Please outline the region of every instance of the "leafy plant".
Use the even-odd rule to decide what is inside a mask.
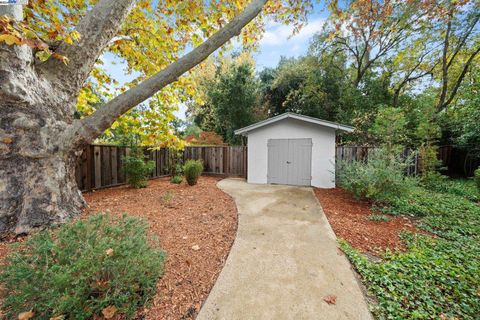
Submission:
[[[181,150],[177,150],[169,149],[169,169],[168,167],[169,174],[173,176],[178,175],[182,175],[183,173],[183,151]]]
[[[402,236],[408,247],[408,252],[385,252],[380,263],[373,263],[349,246],[345,241],[340,245],[362,277],[368,289],[376,298],[378,303],[372,308],[378,319],[475,319],[480,312],[480,305],[478,297],[480,261],[478,257],[480,253],[480,207],[475,203],[462,196],[446,192],[438,192],[415,186],[394,198],[381,210],[387,213],[422,216],[417,225],[435,236],[406,233]],[[447,178],[443,180],[452,183]]]
[[[386,215],[378,214],[372,214],[368,216],[368,220],[372,221],[381,222],[388,222],[389,220],[389,219]]]
[[[148,176],[152,171],[154,169],[155,165],[154,161],[146,161],[146,157],[143,153],[143,149],[139,147],[133,147],[129,155],[122,158],[123,164],[123,169],[126,175],[127,181],[132,187],[137,188],[143,188],[147,186]]]
[[[184,168],[184,172],[187,183],[192,186],[196,184],[200,175],[202,174],[204,168],[203,167],[203,162],[200,160],[188,160],[185,164]]]
[[[174,175],[176,176],[172,176],[171,179],[171,183],[178,184],[182,183],[183,179],[183,177],[179,175]]]
[[[170,207],[170,204],[173,198],[173,190],[167,190],[162,194],[161,199],[162,203],[167,207]]]
[[[136,309],[147,301],[156,291],[156,282],[163,272],[164,254],[155,241],[147,236],[147,223],[141,219],[127,216],[119,217],[99,214],[71,224],[64,225],[53,231],[43,231],[30,237],[26,242],[13,245],[5,265],[0,274],[0,281],[7,293],[2,303],[3,312],[10,319],[16,319],[19,313],[31,310],[39,320],[62,316],[66,319],[89,319],[108,308],[110,312],[124,313],[127,317],[132,317]]]
[[[435,172],[432,172],[423,177],[422,178],[422,185],[426,188],[433,191],[461,196],[471,201],[480,201],[480,195],[476,186],[475,185],[475,181],[471,179],[452,179],[446,176],[441,175]]]
[[[407,132],[405,115],[401,108],[388,107],[386,106],[379,109],[374,122],[370,130],[371,135],[378,139],[382,147],[389,154],[398,154],[403,150],[403,146],[406,140],[406,134]]]
[[[470,319],[475,320],[480,311],[477,294],[477,289],[480,284],[478,274],[480,266],[478,259],[479,250],[474,243],[462,238],[458,241],[452,242],[442,239],[434,240],[426,236],[407,234],[403,238],[407,241],[409,251],[405,253],[397,252],[386,252],[379,263],[372,262],[351,247],[345,242],[341,242],[341,248],[352,262],[364,281],[370,293],[374,295],[378,303],[372,306],[372,310],[377,319]]]
[[[341,186],[354,194],[356,198],[362,198],[369,199],[380,202],[387,202],[409,188],[415,181],[411,179],[406,179],[403,172],[411,159],[404,160],[399,157],[393,155],[387,150],[379,149],[370,153],[368,161],[339,161],[337,169],[337,180],[340,186]]]

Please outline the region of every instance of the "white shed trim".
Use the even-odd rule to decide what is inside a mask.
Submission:
[[[307,116],[297,114],[288,112],[282,114],[263,121],[258,122],[249,126],[239,129],[234,132],[237,135],[242,135],[247,136],[249,131],[255,130],[261,127],[275,123],[275,122],[290,118],[318,125],[348,132],[354,132],[354,127],[349,126],[336,123]]]

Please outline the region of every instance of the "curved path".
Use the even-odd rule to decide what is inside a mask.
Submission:
[[[308,319],[343,319],[368,320],[372,319],[362,292],[348,261],[338,248],[335,236],[312,189],[300,187],[248,184],[240,179],[226,179],[219,182],[218,186],[233,197],[237,205],[239,215],[237,236],[225,265],[216,283],[199,314],[197,320],[223,319],[227,320]],[[336,296],[336,304],[328,304],[323,299],[330,295]]]

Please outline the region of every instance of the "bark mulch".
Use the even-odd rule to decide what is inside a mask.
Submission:
[[[315,188],[315,192],[334,231],[338,237],[348,241],[355,248],[365,253],[369,253],[376,254],[383,251],[387,248],[393,250],[404,250],[405,246],[399,236],[402,231],[407,231],[418,232],[412,219],[404,216],[393,216],[387,215],[389,222],[367,220],[369,215],[379,213],[371,211],[371,204],[367,202],[357,200],[348,192],[340,188],[328,189],[323,189]]]
[[[168,178],[152,179],[146,189],[135,189],[124,186],[90,192],[83,194],[89,205],[82,217],[99,212],[109,211],[113,214],[130,214],[148,219],[150,232],[159,238],[162,247],[167,255],[164,274],[157,284],[157,294],[145,309],[140,310],[139,319],[194,319],[214,284],[224,264],[234,240],[237,227],[237,211],[234,201],[215,186],[219,179],[214,177],[201,177],[196,186],[189,186],[184,183],[177,185],[171,184]],[[0,242],[0,262],[7,252],[7,244]]]
[[[144,189],[134,189],[124,186],[84,194],[90,207],[86,214],[109,210],[111,213],[120,214],[125,212],[148,219],[151,232],[160,239],[161,245],[167,254],[164,276],[159,280],[157,294],[144,311],[145,319],[194,319],[214,284],[224,264],[234,240],[237,227],[237,211],[234,201],[226,194],[216,187],[219,178],[209,177],[201,177],[196,186],[189,186],[184,183],[178,185],[170,184],[168,177],[150,181],[149,186]]]

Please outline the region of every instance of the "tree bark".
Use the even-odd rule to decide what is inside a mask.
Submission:
[[[71,114],[67,111],[73,108],[64,95],[57,92],[50,82],[40,78],[34,68],[32,49],[25,46],[9,46],[2,44],[0,48],[0,237],[10,233],[20,234],[29,232],[35,228],[64,222],[69,218],[79,214],[85,203],[76,185],[74,172],[76,160],[75,150],[62,148],[62,134],[72,121]]]
[[[64,66],[56,60],[51,59],[42,64],[35,63],[32,50],[26,46],[9,46],[0,43],[0,237],[10,233],[27,233],[34,229],[62,223],[79,214],[86,204],[76,184],[75,177],[75,164],[85,146],[99,136],[120,116],[154,94],[202,61],[231,38],[239,34],[242,28],[260,13],[267,0],[255,0],[240,14],[201,45],[160,72],[133,88],[123,93],[89,116],[81,120],[72,119],[78,91],[93,66],[94,62],[105,46],[116,35],[134,0],[101,0],[82,20],[77,28],[82,34],[82,42],[70,47],[62,43],[56,53],[68,56],[71,64]],[[22,19],[22,7],[0,6],[0,15],[6,14],[18,20]]]

